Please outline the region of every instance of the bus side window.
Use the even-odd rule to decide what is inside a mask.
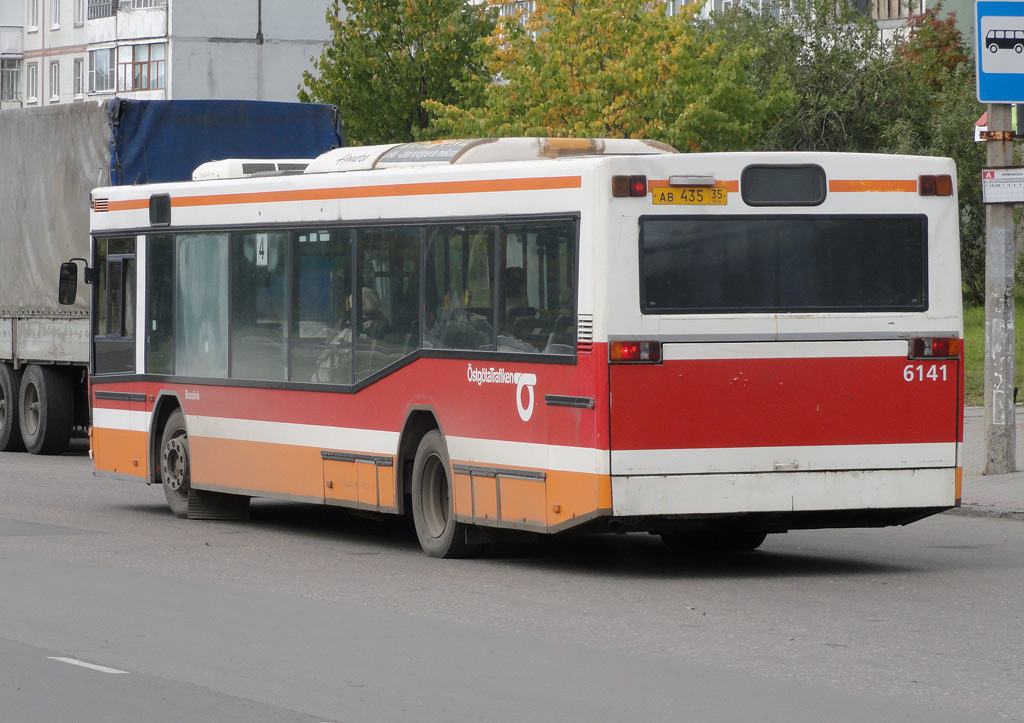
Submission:
[[[393,227],[377,229],[359,229],[356,233],[357,266],[360,270],[358,285],[360,289],[354,299],[358,324],[356,339],[356,381],[361,380],[397,361],[415,349],[418,343],[419,277],[420,231],[418,227]]]
[[[228,236],[225,232],[200,234],[181,234],[176,237],[175,260],[175,303],[176,335],[174,368],[177,375],[225,379],[228,375]]]
[[[136,269],[134,238],[116,238],[112,239],[97,239],[94,248],[94,266],[97,270],[93,308],[96,310],[93,327],[95,341],[94,372],[98,374],[135,371]]]
[[[480,350],[494,350],[494,322],[493,265],[496,231],[493,226],[453,226],[429,229],[427,246],[428,270],[428,287],[425,291],[424,330],[424,347],[429,348]]]
[[[504,227],[502,238],[502,268],[500,278],[503,305],[499,307],[500,317],[498,351],[532,353],[575,354],[576,310],[576,240],[575,223],[568,221],[539,221],[533,223]]]
[[[146,327],[145,351],[146,372],[152,374],[174,374],[174,355],[173,351],[174,335],[173,325],[174,313],[174,238],[168,235],[150,236],[147,240]]]
[[[352,231],[332,228],[328,230],[303,230],[292,233],[295,263],[293,285],[296,290],[293,296],[293,324],[291,350],[291,377],[292,381],[343,384],[353,384],[353,348],[351,295],[353,286]]]

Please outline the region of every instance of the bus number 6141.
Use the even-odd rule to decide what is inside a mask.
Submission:
[[[903,371],[903,377],[906,382],[921,381],[947,381],[947,370],[945,365],[934,364],[928,365],[917,364],[919,365],[908,364]]]

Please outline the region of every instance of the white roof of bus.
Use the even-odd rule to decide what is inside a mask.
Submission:
[[[635,139],[490,138],[486,139],[447,140],[334,149],[321,155],[306,168],[306,173],[366,170],[386,167],[440,165],[552,159],[569,156],[600,155],[656,155],[678,153],[672,146],[656,141]]]

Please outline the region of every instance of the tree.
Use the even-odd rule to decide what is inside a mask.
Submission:
[[[357,145],[410,141],[420,137],[430,120],[422,104],[427,98],[450,104],[477,94],[490,80],[474,51],[475,41],[494,32],[496,11],[486,4],[474,4],[461,0],[343,0],[347,15],[339,20],[339,2],[335,0],[325,15],[334,37],[314,64],[314,70],[304,72],[298,96],[301,101],[330,103],[339,107],[349,143]]]
[[[973,126],[986,108],[976,100],[976,80],[974,64],[961,34],[956,28],[953,14],[944,17],[941,3],[910,22],[910,33],[898,50],[909,62],[909,70],[921,86],[929,90],[926,111],[920,119],[902,118],[895,123],[886,149],[891,151],[946,156],[956,161],[960,212],[961,268],[965,294],[970,303],[983,304],[985,283],[985,212],[981,197],[981,173],[986,160],[984,144],[973,141]]]
[[[877,151],[888,126],[907,107],[919,107],[923,101],[922,92],[900,66],[907,64],[894,53],[896,42],[883,39],[875,22],[859,10],[857,0],[795,0],[778,13],[743,7],[714,15],[701,23],[701,31],[715,42],[727,43],[748,42],[765,49],[746,70],[760,91],[765,93],[781,73],[798,93],[798,102],[789,113],[777,117],[753,146],[762,150]]]
[[[524,24],[521,18],[505,18],[495,34],[481,44],[490,74],[497,80],[477,96],[467,93],[459,102],[428,101],[426,107],[434,117],[432,133],[444,136],[553,136],[638,137],[658,139],[686,150],[740,149],[758,135],[767,118],[780,114],[794,98],[783,82],[771,83],[765,95],[748,86],[745,67],[758,52],[744,42],[731,45],[702,42],[692,21],[693,9],[677,16],[666,16],[661,5],[641,0],[538,0],[535,10]]]

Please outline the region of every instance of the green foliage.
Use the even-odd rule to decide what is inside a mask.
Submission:
[[[746,42],[765,50],[748,69],[761,94],[768,93],[781,73],[800,96],[791,111],[776,118],[752,146],[758,149],[796,151],[876,151],[886,128],[904,105],[918,105],[920,93],[901,70],[890,41],[883,40],[875,22],[857,10],[855,0],[796,0],[785,10],[777,15],[745,7],[718,14],[701,23],[702,33],[718,42],[731,43]]]
[[[435,99],[425,105],[434,117],[433,132],[443,136],[559,136],[656,138],[686,150],[740,149],[750,144],[769,118],[785,113],[795,97],[782,78],[765,80],[770,92],[763,94],[748,82],[747,70],[761,51],[744,42],[730,44],[709,42],[699,35],[690,13],[670,17],[643,0],[538,0],[535,11],[525,26],[519,18],[508,18],[480,49],[487,54],[487,68],[498,81],[488,86],[479,98],[464,98],[454,103]]]
[[[429,98],[449,104],[471,98],[491,81],[481,63],[475,61],[474,43],[494,32],[496,11],[485,4],[471,4],[463,0],[343,0],[348,16],[337,20],[339,5],[335,0],[325,16],[334,37],[314,64],[314,70],[305,72],[298,94],[300,101],[329,103],[338,106],[345,125],[348,143],[357,145],[409,141],[419,138],[430,121],[422,103]]]

